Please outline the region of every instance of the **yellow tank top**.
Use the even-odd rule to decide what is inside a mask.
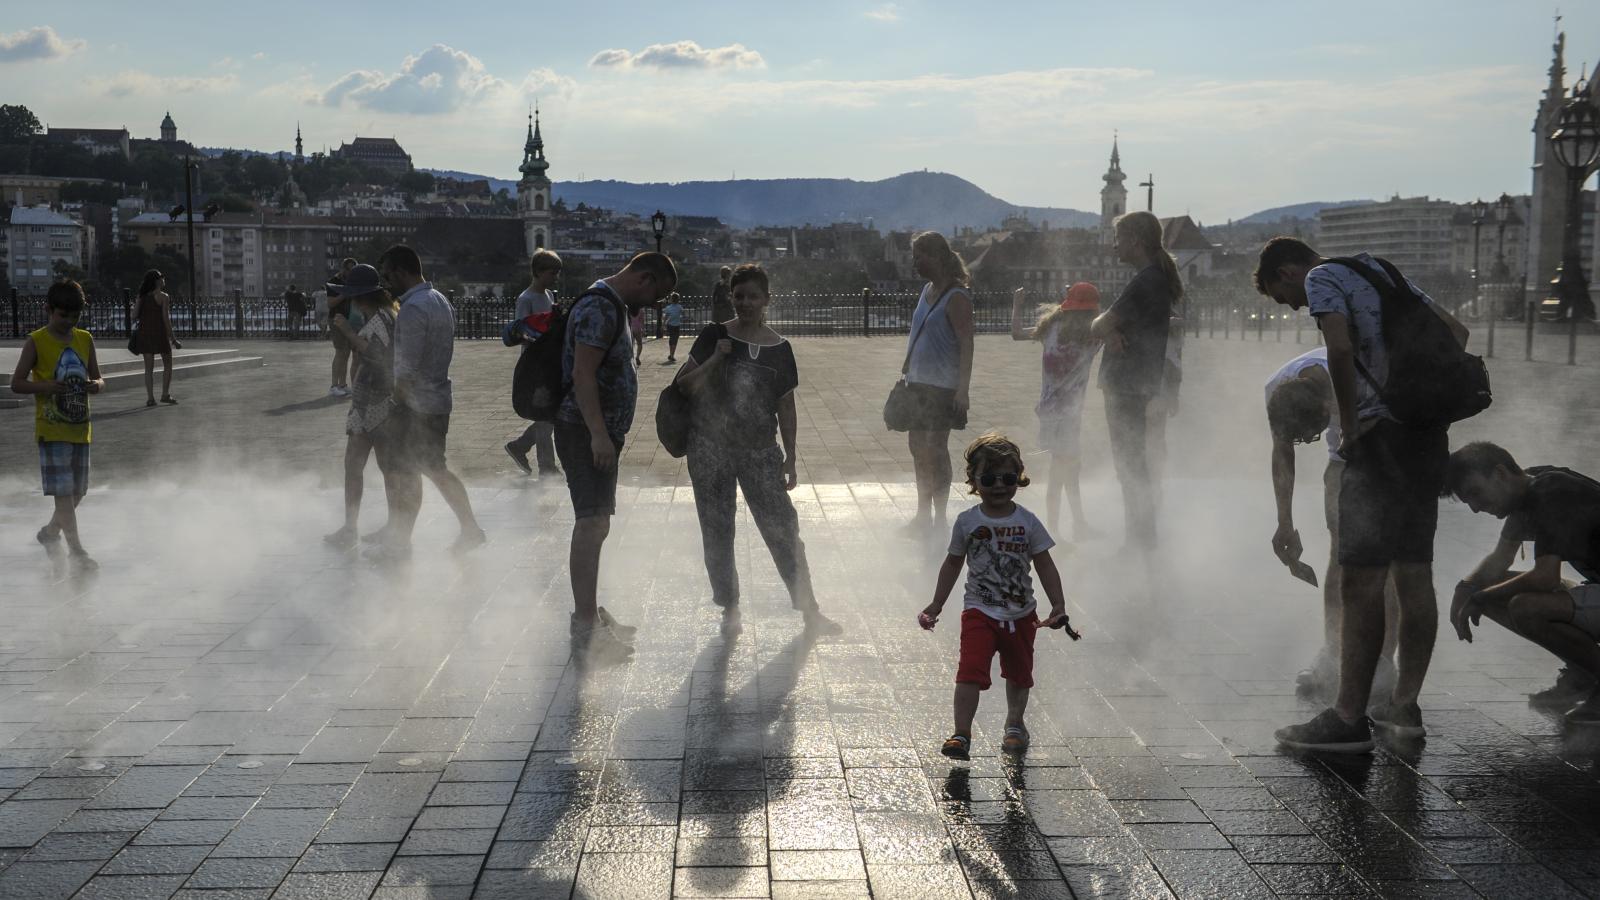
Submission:
[[[93,338],[87,330],[74,328],[68,341],[63,342],[50,333],[48,328],[42,328],[29,334],[38,355],[30,376],[35,380],[52,380],[65,383],[76,388],[70,392],[50,395],[35,394],[37,440],[88,444],[91,440],[89,397],[86,388],[90,376],[89,365],[93,349]]]

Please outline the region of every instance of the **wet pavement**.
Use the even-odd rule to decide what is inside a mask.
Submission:
[[[1057,555],[1081,643],[1041,635],[1029,722],[1035,744],[1020,762],[999,755],[1003,696],[985,694],[970,763],[954,764],[936,752],[949,728],[954,616],[929,635],[916,628],[942,550],[895,533],[914,503],[904,447],[874,420],[901,351],[887,340],[799,340],[802,484],[795,493],[821,602],[848,630],[820,641],[806,636],[743,509],[737,547],[746,605],[744,633],[727,638],[709,601],[687,475],[648,439],[649,404],[670,370],[646,363],[640,439],[626,452],[618,520],[605,554],[601,602],[640,631],[632,664],[584,673],[568,660],[565,489],[512,474],[498,446],[518,430],[494,394],[508,359],[488,345],[460,345],[451,451],[492,541],[463,560],[447,553],[456,525],[429,487],[414,564],[389,572],[324,548],[319,536],[336,525],[340,408],[316,400],[322,357],[312,348],[265,345],[267,368],[199,381],[178,409],[119,413],[110,394],[96,436],[96,489],[82,507],[85,539],[104,567],[94,578],[54,569],[31,538],[47,507],[37,495],[27,411],[0,411],[0,610],[0,897],[377,897],[1576,897],[1600,895],[1600,790],[1589,740],[1524,701],[1554,678],[1555,661],[1487,624],[1470,647],[1444,631],[1422,700],[1428,740],[1359,758],[1283,756],[1270,732],[1317,710],[1294,697],[1292,680],[1320,640],[1319,596],[1288,577],[1266,548],[1272,524],[1260,382],[1298,347],[1267,342],[1192,342],[1183,410],[1170,427],[1162,561],[1148,570],[1119,556],[1116,538],[1064,541]],[[1600,415],[1562,410],[1586,389],[1561,366],[1496,363],[1497,406],[1456,436],[1500,438],[1525,462],[1585,465]],[[981,340],[974,422],[1008,428],[1028,447],[1038,359],[1028,347]],[[1437,582],[1448,586],[1492,543],[1497,524],[1449,503],[1442,508]],[[1096,397],[1086,428],[1089,514],[1110,534],[1121,528]],[[1327,550],[1320,522],[1320,447],[1302,449],[1298,514],[1311,559]],[[368,528],[381,518],[375,471],[367,503]],[[1039,511],[1042,480],[1018,499]]]

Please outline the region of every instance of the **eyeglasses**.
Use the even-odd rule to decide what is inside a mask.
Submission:
[[[978,477],[978,483],[984,488],[994,487],[997,483],[1009,487],[1015,486],[1018,482],[1018,474],[1009,472],[1004,474],[984,473]]]

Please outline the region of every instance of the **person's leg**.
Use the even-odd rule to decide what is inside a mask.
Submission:
[[[1416,702],[1429,666],[1436,639],[1438,613],[1430,563],[1398,563],[1391,567],[1399,604],[1397,676],[1392,701],[1396,707]],[[1384,603],[1383,591],[1384,585],[1379,583],[1376,603]],[[1381,654],[1384,642],[1381,637],[1377,643],[1377,651]]]
[[[1390,566],[1362,566],[1344,565],[1341,591],[1342,604],[1341,625],[1339,691],[1335,708],[1345,721],[1356,720],[1364,715],[1370,698],[1371,683],[1383,642],[1383,586]],[[1420,632],[1412,637],[1420,641]]]
[[[82,553],[82,547],[79,534],[75,510],[79,498],[68,495],[59,495],[52,498],[54,502],[54,511],[48,527],[52,533],[62,535],[70,548]]]
[[[548,422],[535,422],[532,426],[538,471],[541,475],[558,472],[553,441],[554,425]]]
[[[1143,395],[1108,391],[1105,395],[1112,454],[1122,490],[1125,508],[1125,539],[1129,546],[1150,549],[1155,545],[1155,524],[1149,488],[1149,473],[1146,455],[1146,411],[1150,397]]]
[[[1165,396],[1158,395],[1152,398],[1146,409],[1146,456],[1148,471],[1148,488],[1153,516],[1162,503],[1164,473],[1167,456],[1166,451],[1166,430],[1169,417]]]
[[[1401,625],[1401,609],[1395,571],[1391,570],[1390,577],[1385,581],[1384,594],[1385,634],[1380,654],[1380,659],[1394,659],[1397,650]]]
[[[601,549],[609,533],[611,516],[607,514],[596,514],[579,518],[574,522],[569,558],[569,566],[574,602],[574,620],[580,629],[593,627],[598,617],[597,589]]]
[[[1575,624],[1575,605],[1572,595],[1565,591],[1545,593],[1521,593],[1512,598],[1507,605],[1507,615],[1513,631],[1554,654],[1567,664],[1580,669],[1600,679],[1600,646],[1593,637]]]
[[[171,385],[173,372],[172,355],[170,349],[161,354],[163,368],[162,391],[162,400],[171,400]]]
[[[932,463],[927,449],[929,432],[917,430],[908,431],[908,447],[912,458],[914,481],[917,492],[917,507],[912,522],[912,526],[925,526],[931,519],[932,503],[929,485],[931,480],[929,473]]]
[[[153,405],[156,401],[156,397],[154,391],[154,366],[155,354],[149,353],[143,354],[144,362],[144,380],[147,392],[148,405]]]
[[[735,543],[736,491],[737,471],[726,450],[713,445],[708,441],[699,441],[691,446],[687,459],[701,535],[705,568],[711,585],[713,603],[726,609],[738,606],[740,595],[734,551]]]
[[[343,387],[347,385],[347,376],[350,366],[350,348],[342,338],[335,338],[334,343],[334,356],[331,367],[331,385],[337,387]]]
[[[455,516],[464,535],[478,534],[482,532],[473,510],[469,496],[461,480],[447,467],[442,465],[426,471],[428,477],[438,490]]]
[[[373,447],[370,437],[364,433],[353,433],[348,435],[344,463],[344,489],[345,511],[344,528],[350,531],[353,536],[357,528],[360,508],[364,492],[364,471]]]
[[[525,428],[521,435],[509,442],[508,446],[516,449],[518,453],[524,456],[533,449],[538,439],[539,430],[541,423],[531,421]]]
[[[1006,686],[1008,708],[1006,722],[1007,727],[1025,728],[1025,714],[1030,692],[1030,687],[1021,686],[1008,680]]]
[[[744,455],[738,468],[738,481],[753,519],[789,592],[793,608],[812,614],[817,612],[818,606],[815,596],[804,543],[800,535],[798,515],[786,489],[782,468],[782,451],[775,446],[766,450]]]
[[[981,688],[978,684],[967,682],[958,682],[955,687],[953,708],[954,718],[954,733],[969,738],[971,737],[973,723],[981,695]]]
[[[949,429],[927,432],[928,438],[927,453],[930,461],[929,480],[930,500],[934,530],[942,532],[946,525],[946,509],[949,497],[953,475],[952,463],[948,447]]]
[[[1067,454],[1052,450],[1047,482],[1045,486],[1047,522],[1048,527],[1053,534],[1059,534],[1060,514],[1063,494],[1071,490],[1068,486],[1068,471],[1070,464]],[[1077,517],[1076,504],[1074,504],[1074,518]]]

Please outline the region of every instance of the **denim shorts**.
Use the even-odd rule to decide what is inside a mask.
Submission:
[[[576,519],[580,519],[600,515],[609,516],[615,513],[618,464],[604,473],[594,466],[589,430],[586,425],[558,420],[555,424],[554,442],[557,455],[565,475]],[[619,464],[623,445],[621,440],[613,438]]]

